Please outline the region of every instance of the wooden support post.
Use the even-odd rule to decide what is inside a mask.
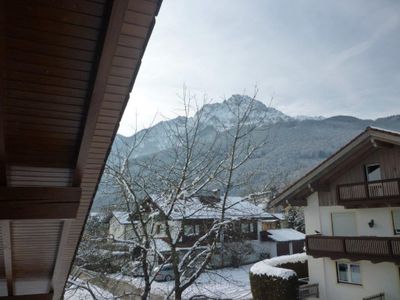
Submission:
[[[3,244],[3,254],[4,258],[5,274],[6,278],[8,295],[11,296],[13,295],[13,278],[12,257],[12,249],[11,234],[11,230],[10,221],[1,221],[2,234]]]
[[[63,269],[63,259],[65,251],[66,248],[68,244],[68,240],[69,232],[71,226],[72,220],[66,220],[63,222],[63,226],[60,240],[59,242],[57,256],[56,261],[53,272],[51,284],[54,290],[55,281],[56,278],[59,278],[59,274]]]

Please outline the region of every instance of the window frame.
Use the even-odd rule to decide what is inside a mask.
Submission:
[[[400,209],[393,209],[391,212],[392,219],[392,223],[394,235],[400,235],[400,223],[399,225],[398,232],[396,231],[395,218],[395,213],[399,214],[399,219],[400,217]]]
[[[362,286],[361,266],[361,265],[362,264],[358,263],[343,261],[336,261],[336,269],[337,279],[337,283],[344,284],[349,284],[353,285]],[[347,275],[348,281],[340,280],[339,273],[339,265],[342,265],[340,264],[347,265]],[[352,265],[354,265],[358,266],[359,270],[359,274],[360,282],[355,282],[351,279],[353,278],[351,268]]]
[[[157,223],[155,227],[155,234],[157,235],[161,235],[165,234],[164,224],[160,223]]]
[[[199,236],[200,234],[200,224],[184,224],[183,232],[184,236]],[[188,234],[187,228],[190,228],[190,232]]]
[[[364,170],[366,181],[369,182],[379,181],[382,180],[382,168],[380,163],[370,163],[372,164],[367,164],[364,166]],[[369,175],[368,170],[369,167],[373,167],[374,166],[378,166],[379,168],[380,179],[374,180],[369,180],[369,176],[367,175]]]

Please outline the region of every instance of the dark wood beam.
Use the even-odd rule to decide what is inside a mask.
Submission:
[[[124,21],[124,16],[129,4],[129,0],[122,0],[120,1],[114,1],[105,36],[102,50],[97,70],[97,75],[93,87],[89,107],[78,156],[73,181],[73,186],[79,186],[82,179],[82,174],[86,164],[92,137],[94,133],[97,121],[100,111],[107,83],[108,75],[112,65],[112,61],[118,44],[119,37]]]
[[[54,268],[52,276],[52,287],[54,290],[55,281],[57,277],[62,272],[63,264],[63,257],[65,257],[65,253],[68,243],[69,236],[69,232],[71,227],[72,220],[66,220],[63,222],[63,226],[60,241],[58,247],[57,257],[56,259]]]
[[[13,296],[13,280],[12,259],[12,251],[11,234],[10,221],[2,221],[1,223],[2,235],[3,251],[4,263],[5,274],[7,286],[7,291],[9,296]]]
[[[307,206],[307,200],[304,196],[304,198],[299,198],[291,199],[288,201],[290,205],[295,206]]]
[[[0,297],[0,300],[52,300],[53,296],[53,293],[49,293],[47,294],[38,294],[28,295],[10,296]]]
[[[5,141],[4,122],[5,124],[4,102],[5,94],[6,72],[5,62],[6,60],[6,47],[5,24],[5,0],[0,0],[0,186],[4,186],[7,184],[6,169],[6,162]]]
[[[370,139],[370,140],[373,146],[373,147],[378,148],[393,148],[394,146],[393,144],[386,142],[377,140],[373,138]]]
[[[81,194],[81,188],[75,187],[0,187],[0,219],[12,220],[13,219],[72,219],[76,217],[77,211],[79,206]]]
[[[331,185],[318,182],[313,182],[315,183],[310,183],[309,182],[308,187],[311,193],[316,192],[314,191],[321,192],[329,192],[330,190],[330,186]]]

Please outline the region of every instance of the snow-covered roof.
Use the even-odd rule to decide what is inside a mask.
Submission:
[[[170,251],[171,249],[169,244],[163,240],[158,238],[154,239],[153,240],[154,245],[153,246],[157,251],[162,252]]]
[[[170,217],[177,220],[182,219],[215,219],[220,218],[222,209],[222,200],[212,204],[206,204],[200,201],[199,197],[192,197],[190,198],[180,199],[175,202],[173,210]],[[228,197],[225,206],[226,209],[225,214],[226,219],[270,219],[274,218],[271,214],[266,212],[261,208],[253,204],[241,197]],[[159,207],[165,211],[169,211],[170,203],[165,198],[153,195],[152,199]]]
[[[271,213],[273,216],[280,220],[285,220],[286,218],[286,217],[284,213]]]
[[[268,230],[269,236],[268,234],[268,238],[272,239],[272,240],[280,242],[281,241],[285,241],[304,240],[306,235],[302,233],[293,229],[286,228],[284,229],[272,229]]]
[[[119,223],[123,225],[127,225],[131,224],[131,221],[129,219],[129,214],[128,212],[118,211],[113,211],[112,213],[115,218],[116,218]]]
[[[289,263],[303,262],[307,261],[307,253],[301,253],[299,254],[287,255],[275,257],[271,259],[267,259],[259,262],[255,264],[251,267],[250,272],[255,275],[265,275],[279,277],[285,279],[289,278],[296,275],[296,274],[293,270],[276,267],[277,266]]]

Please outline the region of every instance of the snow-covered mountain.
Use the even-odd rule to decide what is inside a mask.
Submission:
[[[291,117],[272,107],[268,107],[260,101],[254,100],[250,97],[236,94],[231,96],[230,98],[220,103],[214,103],[205,105],[199,112],[204,114],[206,123],[217,128],[225,127],[229,127],[235,124],[235,113],[230,109],[238,107],[242,110],[248,108],[251,104],[251,109],[249,123],[257,123],[272,124],[284,121],[288,121],[292,119]]]
[[[189,118],[188,123],[193,122],[193,119],[197,117],[201,114],[201,118],[203,125],[203,134],[207,134],[211,131],[219,131],[229,129],[235,122],[235,112],[231,108],[237,108],[242,109],[251,107],[250,116],[248,124],[261,124],[268,125],[292,121],[295,119],[272,107],[268,107],[263,103],[250,97],[241,95],[232,95],[230,98],[222,102],[216,103],[206,104],[201,108],[197,114]],[[167,121],[163,121],[156,124],[152,127],[138,132],[136,136],[122,138],[126,143],[146,133],[147,134],[146,141],[139,146],[137,153],[138,156],[145,154],[152,154],[167,149],[174,144],[168,137],[168,128],[183,127],[186,119],[182,115]]]
[[[244,170],[261,169],[260,174],[252,179],[251,184],[236,191],[237,195],[244,195],[258,190],[267,183],[276,178],[286,177],[288,181],[292,181],[327,157],[355,136],[364,130],[368,126],[373,126],[400,131],[400,115],[391,116],[372,120],[365,120],[350,116],[336,116],[328,118],[312,117],[290,117],[272,107],[268,107],[260,101],[255,101],[251,115],[250,122],[256,122],[260,127],[258,131],[259,136],[268,136],[269,142],[250,160],[244,166]],[[234,114],[228,108],[242,103],[243,108],[252,98],[234,95],[222,103],[207,104],[202,109],[206,117],[201,132],[202,138],[212,137],[222,129],[229,128],[233,123]],[[136,156],[143,156],[160,153],[173,146],[173,142],[168,136],[168,127],[185,123],[185,117],[179,117],[172,120],[164,121],[152,126],[140,146],[136,151]],[[131,137],[119,136],[116,140],[120,145],[132,142],[135,138],[139,138],[147,131],[142,131]],[[103,204],[101,186],[93,207],[98,207]]]

